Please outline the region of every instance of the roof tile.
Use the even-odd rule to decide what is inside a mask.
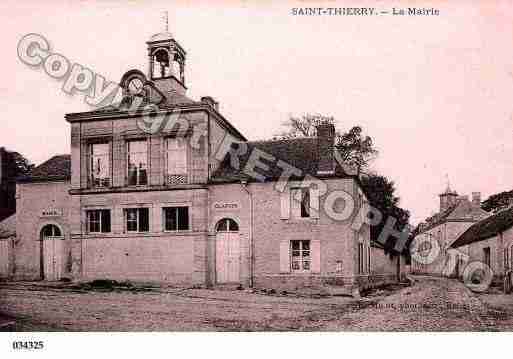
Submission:
[[[71,156],[66,154],[67,155],[57,155],[51,158],[42,164],[33,169],[29,176],[22,177],[17,180],[20,182],[36,182],[40,181],[63,180],[69,180],[71,177]]]
[[[470,227],[451,245],[452,248],[456,248],[461,246],[480,241],[493,237],[506,230],[513,227],[513,207],[502,211],[476,223]]]
[[[272,163],[261,157],[260,161],[269,165],[269,170],[261,170],[257,168],[255,170],[264,176],[267,182],[279,179],[283,172],[283,168],[276,164],[278,159],[300,170],[302,174],[298,176],[292,176],[291,179],[301,179],[307,174],[313,176],[317,176],[317,172],[319,159],[317,143],[317,138],[309,137],[307,138],[299,138],[279,140],[263,141],[257,141],[232,144],[232,148],[236,150],[242,145],[247,144],[247,150],[237,157],[239,158],[238,168],[233,167],[231,161],[232,154],[227,153],[220,166],[214,173],[212,177],[212,182],[233,182],[243,179],[250,180],[251,178],[243,171],[253,150],[257,149],[273,156],[275,160]],[[343,169],[337,166],[335,171],[334,176],[339,177],[348,177]]]

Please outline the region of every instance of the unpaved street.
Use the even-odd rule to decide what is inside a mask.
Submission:
[[[492,307],[488,296],[478,296],[472,293],[459,282],[442,278],[416,277],[415,285],[408,287],[397,287],[395,291],[378,291],[359,300],[347,297],[312,298],[276,294],[270,295],[240,291],[193,289],[160,288],[144,291],[82,291],[63,286],[40,283],[0,283],[0,314],[16,319],[17,330],[125,331],[319,331],[461,331],[506,330],[511,329],[513,296],[503,296],[502,302],[510,306]]]

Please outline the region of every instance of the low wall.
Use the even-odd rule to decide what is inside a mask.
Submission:
[[[254,278],[254,287],[257,288],[273,289],[277,291],[299,291],[306,288],[317,289],[318,291],[336,294],[339,288],[340,293],[350,293],[355,289],[363,290],[387,284],[397,283],[397,278],[395,274],[383,274],[363,275],[350,277],[346,276],[312,275],[302,275],[278,274],[276,275],[262,275]]]

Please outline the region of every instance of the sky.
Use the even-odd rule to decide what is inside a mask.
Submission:
[[[54,155],[70,152],[70,126],[63,118],[66,113],[91,110],[79,92],[69,96],[61,90],[63,82],[51,78],[41,69],[31,68],[17,58],[18,41],[27,33],[39,33],[49,40],[51,49],[117,83],[128,69],[137,68],[147,72],[146,42],[151,35],[164,30],[163,11],[169,12],[169,29],[187,52],[186,75],[189,96],[195,99],[208,95],[219,101],[222,114],[250,140],[268,139],[282,130],[281,125],[289,116],[309,113],[333,116],[341,132],[359,124],[373,139],[379,154],[371,168],[394,181],[403,207],[411,211],[413,224],[438,211],[438,195],[447,187],[447,176],[453,189],[463,196],[479,190],[483,197],[513,188],[513,3],[505,1],[414,2],[418,7],[437,8],[441,14],[432,16],[293,16],[292,7],[373,7],[385,11],[411,6],[412,1],[284,1],[280,2],[222,1],[210,4],[206,1],[7,1],[0,5],[1,36],[2,46],[0,100],[2,111],[0,145],[23,154],[37,165]]]

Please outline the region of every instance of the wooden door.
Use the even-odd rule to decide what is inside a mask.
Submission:
[[[64,242],[62,237],[44,237],[43,240],[43,271],[45,280],[53,281],[60,280],[62,276],[63,268],[63,242]]]
[[[240,282],[240,241],[238,232],[218,232],[216,238],[216,267],[217,283],[236,283]]]

